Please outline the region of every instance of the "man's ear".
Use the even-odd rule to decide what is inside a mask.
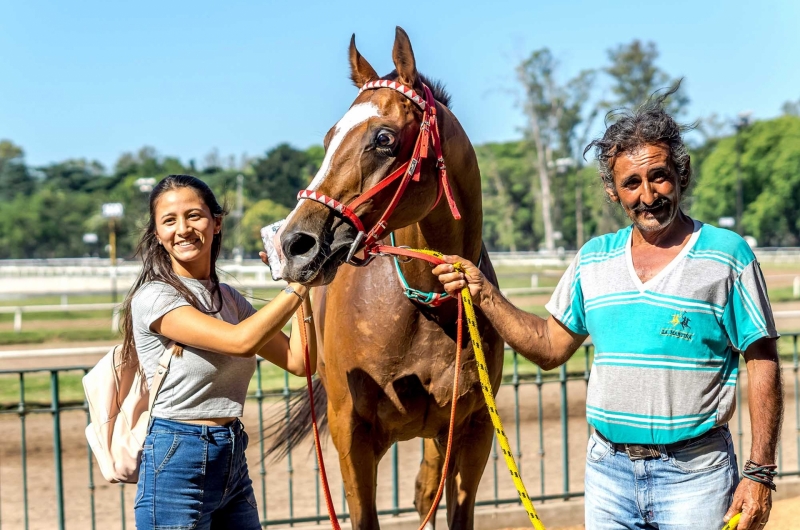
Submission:
[[[612,202],[619,202],[619,197],[614,188],[612,188],[614,187],[607,184],[604,186],[604,190],[607,194],[609,198]]]

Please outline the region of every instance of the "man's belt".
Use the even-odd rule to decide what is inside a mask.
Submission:
[[[715,434],[721,430],[727,428],[724,426],[719,426],[711,429],[705,433],[695,437],[670,444],[621,444],[612,442],[602,435],[599,431],[595,430],[597,436],[612,447],[614,451],[626,453],[631,460],[640,460],[650,458],[661,458],[661,448],[666,452],[672,452],[680,450],[691,444],[702,440]]]

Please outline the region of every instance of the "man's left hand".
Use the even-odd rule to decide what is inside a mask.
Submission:
[[[760,530],[768,521],[772,505],[771,491],[767,486],[746,478],[742,478],[736,490],[732,503],[724,517],[724,522],[728,521],[737,513],[741,511],[742,515],[736,530]]]

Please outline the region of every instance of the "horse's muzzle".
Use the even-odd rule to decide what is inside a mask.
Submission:
[[[286,261],[281,275],[287,280],[306,284],[323,285],[330,283],[334,279],[338,267],[343,264],[353,243],[351,238],[343,238],[338,241],[328,242],[321,239],[319,235],[300,229],[290,229],[281,236],[281,247]]]

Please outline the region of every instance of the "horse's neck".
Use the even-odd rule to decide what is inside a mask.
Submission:
[[[482,247],[482,205],[480,175],[476,157],[470,141],[456,119],[448,109],[438,106],[439,126],[448,179],[461,219],[454,219],[446,197],[442,196],[438,205],[423,219],[417,225],[420,235],[427,247],[448,254],[458,255],[477,263]]]

